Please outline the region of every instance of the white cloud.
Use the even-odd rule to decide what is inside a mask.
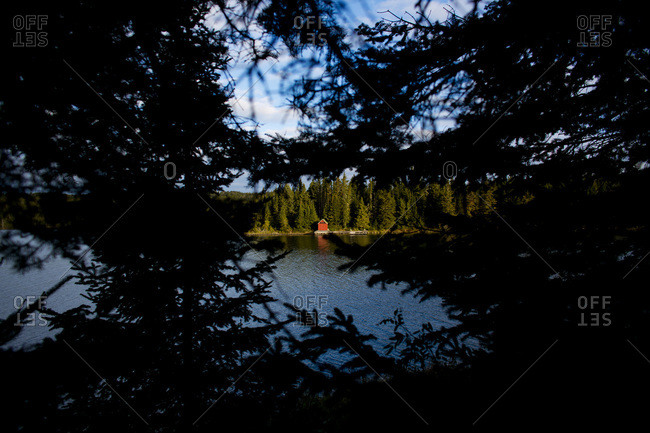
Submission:
[[[263,125],[280,125],[282,126],[295,125],[297,121],[296,113],[288,107],[281,106],[276,101],[272,101],[269,96],[255,97],[251,101],[247,95],[235,103],[235,99],[230,101],[231,105],[234,104],[233,109],[236,115],[248,118],[252,118],[254,113],[254,121]]]

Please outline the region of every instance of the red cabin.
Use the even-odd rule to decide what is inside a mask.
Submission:
[[[328,231],[328,224],[326,220],[322,219],[321,220],[318,224],[318,231]]]

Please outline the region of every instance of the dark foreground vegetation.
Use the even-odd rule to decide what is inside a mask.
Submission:
[[[72,268],[52,287],[35,287],[30,295],[54,294],[66,283],[88,287],[84,306],[59,312],[44,306],[25,306],[0,323],[0,343],[12,342],[32,313],[41,312],[56,335],[27,350],[1,349],[3,431],[97,432],[110,431],[278,431],[319,432],[566,428],[627,430],[646,426],[650,375],[648,260],[648,135],[650,53],[644,4],[624,1],[475,2],[465,13],[450,11],[445,22],[433,22],[425,16],[393,18],[358,28],[354,45],[346,36],[340,3],[328,0],[204,2],[197,0],[162,6],[159,2],[2,3],[2,16],[47,14],[47,47],[14,47],[16,28],[2,26],[0,181],[3,211],[16,231],[2,233],[2,265],[28,270],[54,254],[69,258]],[[275,242],[246,240],[239,235],[251,229],[301,230],[314,218],[329,217],[334,227],[387,228],[391,223],[436,226],[434,234],[387,235],[366,249],[329,237],[350,260],[345,270],[370,269],[372,287],[401,281],[407,287],[403,296],[440,299],[454,324],[408,329],[401,311],[386,319],[396,334],[384,353],[374,350],[342,305],[326,327],[304,327],[302,335],[286,325],[304,315],[270,296],[274,267],[285,253]],[[298,137],[263,137],[244,127],[231,109],[232,87],[223,82],[234,54],[244,52],[252,82],[264,73],[263,64],[287,52],[306,73],[290,86],[291,104],[302,116]],[[273,190],[260,200],[216,199],[241,173]],[[578,16],[610,16],[607,40],[584,47]],[[294,25],[296,16],[323,17],[321,45]],[[328,365],[325,355],[333,350],[350,355],[344,366]],[[228,16],[219,30],[204,21],[210,12]],[[458,168],[453,184],[446,180],[442,165],[453,160]],[[441,131],[436,121],[454,118],[454,127]],[[358,176],[350,184],[340,176],[350,169]],[[168,161],[176,165],[175,177],[165,176]],[[244,256],[251,251],[259,259],[244,266]]]

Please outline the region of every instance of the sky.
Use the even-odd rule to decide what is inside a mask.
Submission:
[[[288,55],[281,55],[278,62],[272,58],[261,64],[260,69],[263,74],[263,79],[259,80],[246,74],[246,60],[235,61],[231,69],[231,74],[235,81],[234,97],[230,101],[235,114],[241,118],[252,118],[254,112],[254,118],[244,123],[247,129],[257,129],[260,135],[279,133],[284,136],[296,136],[298,117],[289,107],[287,94],[281,87],[288,87],[289,81],[299,77],[300,71],[294,76],[283,75],[283,66],[289,63],[290,59]],[[415,0],[346,0],[346,11],[341,12],[340,23],[349,29],[353,29],[362,23],[371,25],[385,17],[390,18],[384,11],[390,11],[400,17],[409,12],[415,14]],[[460,16],[471,10],[471,4],[466,0],[450,0],[446,2],[432,1],[426,11],[432,21],[437,20],[443,21],[448,17],[447,9],[454,9]],[[244,175],[233,182],[227,190],[248,192],[253,191],[247,184],[246,176]],[[224,24],[216,12],[215,16],[208,19],[217,28]]]

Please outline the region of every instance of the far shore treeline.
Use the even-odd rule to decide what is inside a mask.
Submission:
[[[315,230],[317,222],[323,217],[328,223],[330,230],[360,230],[381,231],[389,229],[410,230],[423,230],[439,226],[444,215],[464,215],[470,217],[490,214],[498,205],[498,188],[496,184],[486,184],[479,188],[471,189],[450,182],[411,187],[399,182],[387,188],[378,188],[374,181],[360,181],[354,178],[350,181],[345,175],[334,180],[320,179],[312,181],[308,187],[302,182],[297,185],[279,185],[275,190],[263,193],[248,193],[226,192],[220,194],[222,198],[259,200],[260,206],[252,220],[251,233],[297,233]]]
[[[531,202],[537,193],[526,190],[514,189],[509,181],[487,182],[477,187],[470,187],[462,183],[449,181],[416,186],[409,186],[399,181],[388,187],[378,187],[373,180],[365,181],[354,178],[349,180],[345,175],[334,180],[320,179],[311,181],[308,187],[302,182],[296,185],[284,184],[265,192],[242,192],[232,191],[213,194],[212,199],[245,203],[250,223],[248,234],[297,233],[307,233],[316,229],[317,223],[322,217],[329,223],[329,230],[361,230],[382,232],[390,229],[405,232],[438,230],[452,217],[481,218],[493,217],[502,206],[517,206]],[[58,227],[72,223],[52,215],[52,207],[45,204],[53,199],[49,194],[38,193],[18,196],[0,195],[0,229],[21,229],[39,227]],[[592,195],[617,187],[607,181],[596,179],[587,188],[587,194]],[[79,196],[69,195],[67,202],[71,204],[84,200]],[[541,187],[544,191],[556,190],[560,187],[548,184]]]

